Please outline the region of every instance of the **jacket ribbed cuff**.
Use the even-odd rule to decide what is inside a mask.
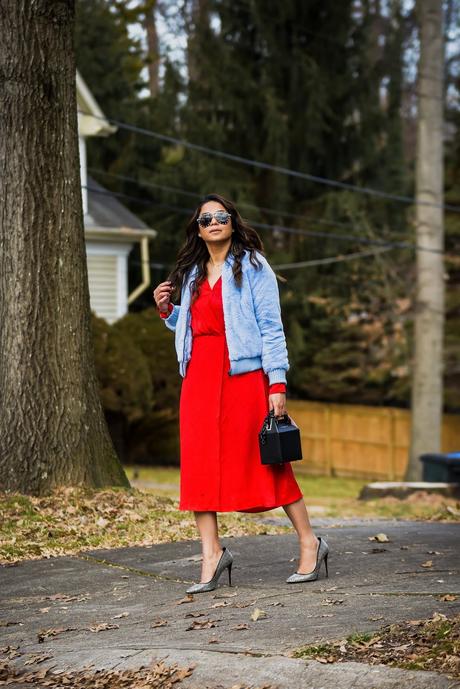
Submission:
[[[181,307],[177,305],[173,305],[173,309],[169,314],[167,317],[162,319],[165,324],[169,329],[174,331],[175,329],[179,314],[180,308]]]
[[[268,372],[269,382],[270,385],[276,383],[286,383],[286,371],[287,370],[279,368],[281,369],[274,369]]]

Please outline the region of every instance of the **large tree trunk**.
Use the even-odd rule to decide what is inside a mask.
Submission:
[[[421,204],[425,202],[443,204],[443,25],[441,0],[420,0],[417,7],[419,20],[421,49],[420,53],[418,83],[418,104],[416,187],[416,197],[418,204],[416,210],[417,245],[440,252],[417,251],[417,278],[415,312],[414,351],[412,393],[412,423],[410,457],[406,476],[408,480],[420,480],[422,467],[419,458],[420,454],[440,451],[441,442],[443,399],[443,384],[444,272],[442,251],[444,246],[443,231],[443,212],[441,208]]]
[[[90,324],[90,312],[79,172],[76,90],[76,69],[73,46],[74,0],[2,0],[0,12],[0,78],[2,85],[0,112],[0,197],[2,201],[0,232],[0,490],[44,494],[57,485],[129,485],[109,437],[99,398],[93,358]]]

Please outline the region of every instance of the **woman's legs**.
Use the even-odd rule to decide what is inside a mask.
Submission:
[[[291,521],[297,533],[299,540],[300,553],[299,564],[297,571],[305,574],[311,572],[314,568],[316,564],[317,549],[319,542],[312,529],[305,504],[304,499],[300,499],[292,503],[282,506]]]
[[[207,582],[212,578],[223,551],[219,541],[217,518],[216,512],[207,512],[195,511],[194,513],[197,526],[202,542],[202,560],[201,583]]]

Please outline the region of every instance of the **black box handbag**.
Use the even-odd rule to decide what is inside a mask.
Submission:
[[[298,427],[287,413],[280,417],[275,417],[274,410],[271,410],[269,414],[265,417],[262,428],[259,433],[259,443],[261,462],[266,465],[281,464],[302,459],[300,432]]]

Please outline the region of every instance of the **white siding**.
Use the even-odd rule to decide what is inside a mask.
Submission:
[[[112,323],[125,314],[128,310],[127,297],[127,256],[131,248],[131,244],[125,245],[96,244],[88,241],[86,246],[91,309],[99,316]]]

